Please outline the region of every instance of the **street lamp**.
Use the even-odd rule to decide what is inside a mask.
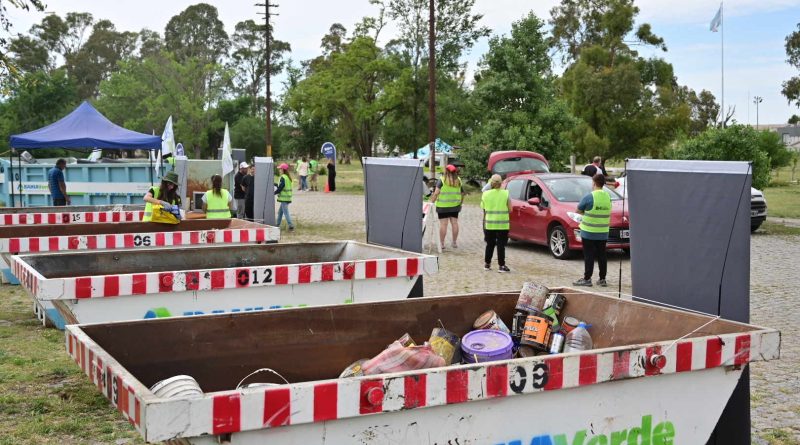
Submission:
[[[759,125],[759,104],[763,101],[763,97],[759,96],[754,96],[753,102],[756,106],[757,120],[756,125],[756,129],[758,129]]]

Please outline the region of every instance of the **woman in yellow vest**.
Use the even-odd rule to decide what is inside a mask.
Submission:
[[[277,224],[280,228],[283,216],[285,215],[289,232],[294,231],[294,226],[289,211],[289,205],[292,201],[292,180],[289,174],[289,164],[284,163],[279,166],[280,177],[279,175],[279,182],[275,186],[275,194],[280,205],[278,211]]]
[[[436,187],[430,201],[436,205],[436,210],[440,223],[440,237],[441,245],[444,246],[447,232],[448,222],[452,225],[452,248],[458,248],[457,242],[459,231],[459,226],[458,217],[463,201],[463,190],[461,181],[457,174],[458,170],[453,164],[446,166],[444,178],[437,180]]]
[[[222,188],[222,176],[214,174],[211,179],[212,185],[212,189],[207,191],[202,197],[203,205],[203,210],[206,214],[206,219],[229,219],[231,215],[233,200],[230,194],[227,190]]]
[[[144,197],[146,204],[142,222],[148,222],[152,220],[152,205],[161,205],[163,209],[174,213],[180,208],[181,200],[177,192],[179,177],[177,173],[172,171],[166,173],[162,179],[159,186],[153,186]]]
[[[499,272],[511,272],[505,263],[505,247],[507,243],[510,224],[510,218],[511,204],[508,190],[502,189],[502,178],[497,174],[493,174],[490,181],[491,188],[482,194],[481,207],[484,211],[483,223],[484,237],[486,243],[485,256],[485,270],[490,272],[492,258],[495,247],[497,248]]]
[[[605,182],[605,177],[601,172],[592,176],[593,186],[592,192],[583,197],[578,205],[577,212],[583,215],[580,225],[580,231],[585,263],[584,277],[574,282],[575,286],[592,286],[591,278],[593,274],[595,257],[599,267],[599,279],[596,283],[603,288],[607,286],[606,276],[607,270],[606,246],[608,238],[612,203],[610,195],[604,190]]]

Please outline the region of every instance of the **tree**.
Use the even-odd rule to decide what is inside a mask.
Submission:
[[[733,125],[726,128],[711,128],[695,138],[686,140],[682,143],[671,153],[671,157],[678,159],[714,160],[737,161],[751,161],[753,165],[753,187],[762,189],[769,184],[770,169],[787,164],[791,161],[791,155],[781,141],[776,132],[760,131],[744,125]]]
[[[12,60],[17,69],[25,72],[49,71],[51,67],[49,51],[41,41],[24,35],[20,35],[10,41],[9,52],[13,54]]]
[[[108,77],[112,71],[116,70],[118,62],[132,53],[136,45],[138,34],[133,32],[117,32],[113,23],[107,20],[101,20],[94,25],[90,36],[77,52],[70,54],[67,58],[67,67],[70,75],[76,82],[79,98],[84,99],[89,99],[97,96],[100,82]]]
[[[8,44],[8,39],[6,34],[9,33],[12,27],[11,23],[8,19],[7,3],[0,2],[0,79],[6,79],[9,75],[15,77],[19,74],[13,63],[9,58],[6,52],[6,48]],[[14,7],[29,11],[31,6],[38,11],[43,11],[45,7],[43,0],[15,0],[10,2]],[[0,85],[0,88],[6,89],[7,85]]]
[[[788,124],[795,125],[797,125],[799,122],[800,124],[800,116],[796,115],[791,115],[793,116],[788,119]]]
[[[720,105],[716,102],[715,97],[710,91],[704,89],[698,94],[693,90],[687,87],[681,87],[678,92],[681,97],[680,99],[688,104],[691,108],[691,115],[690,134],[694,136],[700,134],[708,128],[717,126],[719,122]]]
[[[145,28],[139,32],[139,43],[138,47],[139,51],[139,57],[142,59],[158,55],[164,48],[164,43],[159,33]]]
[[[224,29],[224,25],[218,16],[217,8],[204,2],[188,7],[179,14],[171,18],[165,28],[165,46],[167,50],[173,52],[177,61],[182,62],[194,57],[198,58],[203,63],[217,63],[227,51],[229,44],[228,36]]]
[[[564,164],[569,154],[566,132],[576,123],[564,103],[555,97],[554,77],[548,52],[548,46],[543,30],[544,22],[532,13],[513,24],[510,37],[493,37],[489,43],[489,50],[482,59],[476,78],[473,96],[475,108],[481,111],[481,120],[475,124],[475,130],[464,150],[463,158],[471,175],[484,175],[489,154],[496,150],[529,150],[541,153],[550,160],[553,165]]]
[[[251,111],[254,115],[259,109],[258,98],[264,88],[266,71],[266,47],[264,26],[256,24],[252,19],[237,23],[232,39],[231,66],[237,74],[235,79],[238,91],[248,95],[251,99]],[[285,68],[284,54],[292,50],[287,42],[272,39],[270,43],[271,49],[270,72],[272,76],[279,74]]]
[[[785,40],[785,48],[787,56],[787,62],[792,66],[800,70],[800,23],[798,23],[797,30],[787,36]],[[783,83],[782,93],[790,103],[794,102],[796,106],[800,107],[800,75],[791,78]]]

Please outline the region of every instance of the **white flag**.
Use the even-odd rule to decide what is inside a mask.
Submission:
[[[175,151],[175,143],[172,120],[172,116],[169,116],[167,123],[166,123],[164,131],[162,135],[162,142],[161,155],[172,154],[174,155]]]
[[[718,32],[719,27],[722,25],[722,4],[721,4],[716,14],[712,20],[710,24],[710,30],[713,32]]]
[[[222,175],[224,176],[233,171],[234,167],[233,168],[232,151],[228,124],[226,121],[226,124],[223,141],[223,152],[221,157],[222,163]]]

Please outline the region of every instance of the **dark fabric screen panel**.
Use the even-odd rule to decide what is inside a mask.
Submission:
[[[423,190],[422,186],[423,172],[419,160],[409,160],[365,158],[363,162],[365,187],[367,242],[417,252],[422,252],[422,202]]]

